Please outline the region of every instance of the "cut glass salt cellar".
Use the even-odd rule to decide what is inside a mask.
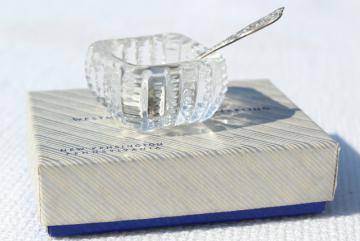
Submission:
[[[110,112],[124,124],[143,131],[159,128],[169,127],[203,121],[211,117],[222,103],[226,90],[227,78],[225,61],[221,54],[214,53],[202,59],[196,58],[208,49],[195,41],[181,34],[172,33],[141,37],[98,41],[89,46],[86,62],[86,77],[90,88],[102,103],[107,106]]]
[[[244,28],[208,49],[184,35],[173,33],[125,39],[97,41],[89,47],[86,65],[86,77],[90,88],[102,103],[107,106],[111,113],[126,125],[134,127],[140,130],[150,130],[156,128],[168,127],[204,121],[212,116],[223,101],[226,90],[226,66],[224,58],[216,51],[258,31],[277,21],[282,15],[284,7],[282,7],[248,25]]]

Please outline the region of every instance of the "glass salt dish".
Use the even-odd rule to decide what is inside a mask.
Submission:
[[[143,131],[159,128],[170,127],[204,121],[212,116],[222,103],[226,90],[227,78],[225,61],[221,54],[215,53],[201,59],[196,58],[201,54],[205,52],[207,48],[186,36],[176,33],[167,33],[141,37],[98,41],[89,46],[86,62],[86,78],[90,88],[113,115],[125,125]]]

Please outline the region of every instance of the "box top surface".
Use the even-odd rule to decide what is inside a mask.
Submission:
[[[274,86],[268,81],[238,81],[229,83],[229,88],[223,105],[211,119],[203,123],[153,131],[148,133],[141,133],[124,127],[107,112],[106,108],[99,103],[89,90],[83,89],[31,92],[29,95],[31,124],[39,159],[37,164],[49,166],[68,165],[95,162],[132,161],[159,158],[176,158],[195,157],[199,155],[222,155],[240,153],[281,150],[283,149],[321,147],[334,142],[331,138]]]

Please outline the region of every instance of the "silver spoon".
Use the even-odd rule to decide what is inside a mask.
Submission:
[[[254,22],[250,24],[244,28],[234,34],[230,36],[226,39],[220,42],[213,46],[197,57],[197,59],[201,59],[213,53],[222,48],[235,42],[264,28],[270,25],[278,20],[282,15],[284,8],[285,7],[282,7],[275,10],[269,14]]]

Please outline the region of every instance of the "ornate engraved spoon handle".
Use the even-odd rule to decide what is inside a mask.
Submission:
[[[269,14],[262,18],[250,24],[221,42],[215,45],[197,57],[199,59],[201,59],[224,47],[233,43],[266,27],[277,21],[282,15],[284,8],[285,7],[281,7],[281,8],[275,10]]]

